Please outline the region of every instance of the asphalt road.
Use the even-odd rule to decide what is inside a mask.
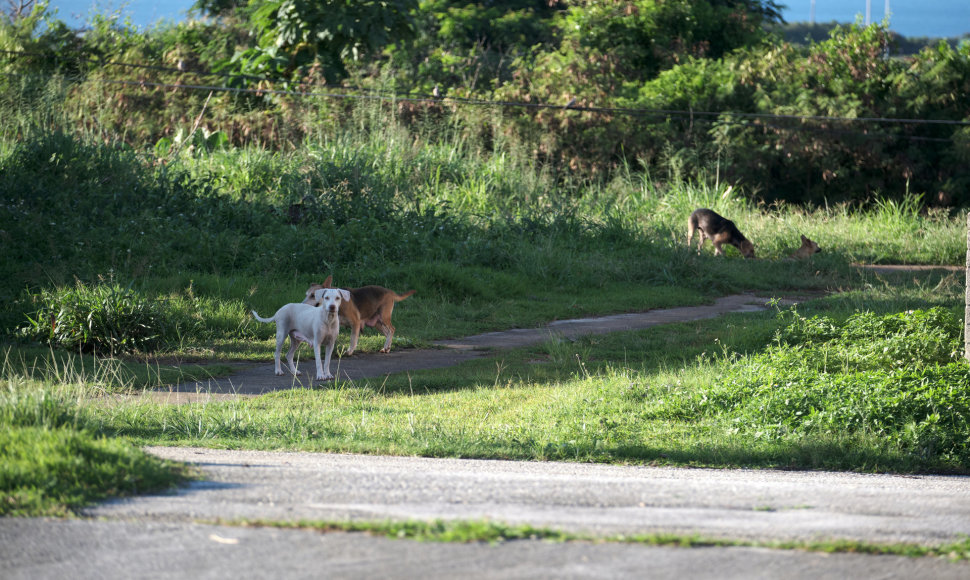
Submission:
[[[753,540],[856,539],[879,543],[944,544],[970,536],[970,477],[658,468],[603,465],[236,451],[186,448],[150,448],[153,454],[199,465],[208,478],[172,493],[113,501],[88,509],[83,520],[0,519],[0,577],[5,578],[332,578],[675,578],[970,578],[970,564],[942,559],[818,553],[756,548],[676,548],[596,542],[553,543],[531,539],[497,544],[449,544],[377,538],[368,535],[214,525],[216,521],[252,520],[293,521],[481,520],[559,529],[598,536],[658,532]]]
[[[313,532],[259,528],[234,528],[176,523],[78,520],[52,521],[0,519],[0,576],[6,580],[86,579],[404,579],[441,580],[464,579],[629,579],[634,578],[716,580],[793,580],[900,579],[967,580],[970,567],[937,559],[814,553],[746,548],[716,548],[690,549],[581,542],[564,544],[534,541],[508,542],[494,545],[417,542],[340,533],[322,534]]]

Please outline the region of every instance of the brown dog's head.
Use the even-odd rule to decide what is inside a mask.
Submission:
[[[309,304],[315,307],[320,305],[321,301],[318,296],[317,290],[327,289],[332,287],[332,276],[328,276],[322,284],[311,284],[306,292],[306,296],[302,304]]]
[[[803,235],[801,235],[801,247],[792,254],[792,258],[802,259],[811,257],[813,254],[821,252],[820,246],[815,242]]]

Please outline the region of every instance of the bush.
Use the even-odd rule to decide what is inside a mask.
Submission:
[[[27,317],[28,323],[20,328],[20,335],[28,339],[40,341],[53,346],[88,352],[111,353],[152,352],[164,343],[174,325],[162,303],[142,296],[129,287],[123,288],[116,284],[88,286],[78,281],[76,288],[57,288],[44,290],[30,299],[40,307]]]

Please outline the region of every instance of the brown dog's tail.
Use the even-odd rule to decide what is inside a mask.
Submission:
[[[407,298],[416,293],[416,290],[409,290],[399,295],[393,292],[394,302],[398,302]]]

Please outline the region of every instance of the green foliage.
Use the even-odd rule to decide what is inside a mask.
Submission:
[[[0,70],[8,74],[14,73],[21,74],[52,73],[73,74],[79,71],[78,60],[84,56],[84,41],[76,35],[61,21],[53,17],[48,11],[48,5],[45,1],[33,5],[29,14],[24,14],[19,18],[3,18],[0,22],[0,50],[25,53],[21,59],[8,59],[0,66]]]
[[[129,286],[124,288],[116,284],[105,284],[89,287],[79,282],[74,288],[54,288],[28,298],[37,309],[28,315],[26,325],[20,328],[20,335],[27,339],[66,349],[112,355],[136,352],[151,352],[177,335],[171,327],[175,325],[165,307],[159,302],[140,295]]]
[[[538,3],[530,0],[502,0],[484,3],[467,0],[421,0],[419,11],[434,16],[437,27],[433,35],[439,45],[452,49],[459,48],[469,49],[477,46],[501,52],[522,51],[551,39],[550,20],[561,7],[558,1]]]
[[[281,1],[199,2],[198,9],[219,16],[211,22],[192,22],[141,32],[110,17],[94,17],[82,38],[38,7],[30,17],[0,25],[0,44],[16,52],[4,55],[0,67],[13,73],[0,82],[0,108],[14,122],[0,126],[8,135],[19,135],[30,126],[53,127],[111,142],[116,134],[142,151],[149,144],[166,144],[204,120],[200,131],[224,135],[228,144],[261,146],[283,151],[298,147],[309,136],[324,140],[360,124],[362,108],[319,94],[319,84],[340,81],[366,91],[405,93],[428,100],[391,101],[374,109],[424,138],[461,135],[463,147],[504,154],[510,152],[562,179],[610,179],[633,161],[654,176],[743,184],[750,198],[818,204],[923,195],[924,205],[964,206],[969,185],[970,129],[962,125],[970,116],[970,44],[939,43],[906,58],[893,57],[895,39],[884,25],[838,27],[829,37],[805,46],[782,43],[764,29],[780,20],[777,4],[769,0],[582,2],[532,3],[516,0],[483,4],[461,0],[314,3]],[[253,93],[153,88],[157,85],[252,87]],[[514,101],[525,106],[482,108],[464,100]],[[891,123],[873,119],[913,119],[933,122]],[[280,94],[279,88],[293,88],[309,94]]]
[[[187,132],[184,128],[179,130],[173,138],[164,137],[155,144],[154,151],[157,157],[163,158],[177,153],[186,147],[188,153],[197,152],[204,154],[217,149],[224,149],[228,147],[228,138],[224,132],[220,131],[211,132],[203,127],[201,131]]]
[[[711,171],[708,159],[716,159],[721,180],[764,185],[764,199],[815,202],[848,200],[865,201],[878,196],[901,198],[912,192],[926,192],[926,202],[943,205],[965,204],[965,185],[970,177],[963,164],[948,162],[938,166],[939,160],[963,158],[968,155],[960,123],[970,118],[970,109],[956,101],[956,95],[970,93],[970,44],[957,49],[942,43],[908,60],[889,58],[892,39],[884,26],[836,28],[829,39],[802,51],[788,45],[762,47],[740,51],[719,61],[694,60],[660,73],[657,79],[643,85],[629,106],[712,112],[692,118],[671,118],[652,135],[675,143],[685,136],[675,158],[685,160],[688,176]],[[855,118],[932,119],[941,123],[855,122]],[[750,115],[739,118],[722,110]]]

